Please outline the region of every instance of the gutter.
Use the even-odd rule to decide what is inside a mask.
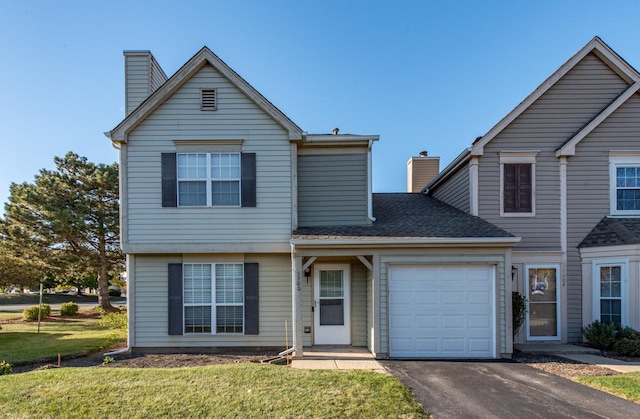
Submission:
[[[377,219],[373,216],[372,201],[372,151],[373,139],[370,139],[368,143],[367,160],[367,168],[368,172],[367,177],[368,177],[367,186],[368,201],[367,216],[369,221],[373,223]]]
[[[341,239],[326,237],[327,238],[309,239],[291,239],[292,246],[334,247],[343,246],[369,247],[382,245],[387,246],[405,246],[409,245],[426,246],[441,245],[462,246],[467,245],[471,246],[480,245],[496,245],[515,244],[521,241],[521,237],[489,237],[467,238],[453,239],[449,237],[417,238],[372,238],[366,237]]]
[[[108,356],[114,356],[131,353],[132,348],[127,345],[126,349],[114,351],[103,353],[103,356],[107,357]]]

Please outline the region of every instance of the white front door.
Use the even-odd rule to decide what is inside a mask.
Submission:
[[[350,264],[316,264],[314,271],[314,344],[350,344]]]
[[[528,309],[526,313],[526,335],[528,340],[561,340],[560,329],[561,322],[560,320],[561,310],[560,303],[561,299],[559,282],[560,274],[560,266],[551,264],[553,265],[526,265],[526,279],[527,283],[525,296],[528,303]]]

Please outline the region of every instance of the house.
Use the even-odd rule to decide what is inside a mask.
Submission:
[[[126,117],[106,135],[119,150],[121,193],[121,238],[128,274],[129,348],[135,351],[210,351],[243,348],[287,350],[303,357],[305,347],[316,345],[350,345],[368,348],[376,357],[460,357],[489,358],[508,357],[512,354],[511,301],[511,249],[519,238],[479,218],[423,194],[372,194],[371,157],[378,135],[320,134],[307,134],[205,46],[168,78],[149,51],[125,51]]]
[[[640,74],[596,36],[556,71],[486,134],[478,139],[426,186],[426,193],[467,213],[478,216],[522,239],[511,251],[513,289],[523,294],[528,300],[527,320],[516,342],[581,342],[581,328],[597,320],[640,328],[640,146]]]

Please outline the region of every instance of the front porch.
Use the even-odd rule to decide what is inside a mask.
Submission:
[[[304,348],[304,358],[293,358],[291,365],[292,368],[305,369],[317,369],[362,370],[372,370],[382,372],[387,371],[374,357],[366,347],[339,346],[313,346]]]

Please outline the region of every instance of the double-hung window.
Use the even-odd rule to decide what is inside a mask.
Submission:
[[[501,186],[500,195],[500,212],[501,216],[535,216],[535,162],[538,151],[502,151],[500,154],[500,182]]]
[[[184,320],[184,327],[185,333],[243,333],[244,327],[244,264],[232,263],[217,263],[215,264],[183,264]]]
[[[621,156],[615,155],[610,158],[611,205],[611,213],[615,215],[640,215],[640,155],[636,156]]]
[[[240,163],[240,153],[179,153],[177,159],[178,206],[240,206],[240,181],[241,172]]]
[[[597,260],[593,262],[593,302],[594,320],[598,320],[603,323],[610,323],[618,325],[628,325],[629,319],[628,261],[621,258],[621,260]]]

